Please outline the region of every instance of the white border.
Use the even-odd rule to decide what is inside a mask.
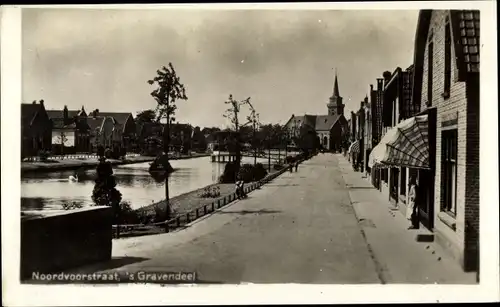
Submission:
[[[21,88],[21,6],[3,6],[1,14],[1,74],[2,184],[2,275],[4,304],[10,306],[50,305],[54,306],[89,305],[226,304],[251,304],[280,303],[297,304],[395,302],[454,302],[499,301],[499,278],[498,219],[499,214],[498,183],[498,124],[496,116],[498,112],[496,29],[496,1],[466,1],[444,2],[433,2],[325,3],[248,4],[234,4],[130,5],[35,6],[56,8],[142,9],[172,8],[225,10],[230,9],[307,9],[311,10],[328,9],[401,9],[481,9],[481,93],[480,192],[481,208],[480,212],[481,284],[476,286],[444,285],[376,285],[372,286],[340,285],[262,285],[170,287],[131,285],[86,287],[78,286],[32,286],[19,284],[19,236],[20,184],[19,166],[20,148],[19,139]]]

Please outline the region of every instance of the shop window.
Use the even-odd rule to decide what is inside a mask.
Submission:
[[[407,187],[406,180],[406,168],[401,168],[400,175],[400,195],[406,195],[406,185]]]
[[[442,195],[441,210],[455,216],[456,214],[457,179],[457,146],[458,136],[457,129],[450,130],[446,130],[442,132],[442,147],[441,172],[442,176],[441,181],[441,193]]]

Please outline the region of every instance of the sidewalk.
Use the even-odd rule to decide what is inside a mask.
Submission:
[[[392,211],[388,200],[376,189],[372,186],[369,180],[363,178],[361,173],[353,171],[350,163],[341,155],[336,155],[345,182],[358,220],[374,258],[380,278],[385,283],[408,283],[427,284],[431,283],[464,284],[476,284],[476,273],[464,273],[457,260],[452,259],[436,242],[417,242],[417,235],[433,235],[430,231],[422,227],[417,230],[407,230],[409,223],[400,211]]]

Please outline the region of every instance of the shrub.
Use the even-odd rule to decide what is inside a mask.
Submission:
[[[216,198],[220,196],[221,195],[219,186],[211,186],[204,188],[202,192],[200,193],[199,197],[204,198]]]
[[[114,221],[114,224],[136,224],[141,223],[141,214],[138,212],[132,209],[130,203],[128,202],[122,202],[120,205],[120,211],[118,216],[118,220]]]
[[[62,204],[63,209],[66,210],[71,210],[78,209],[83,207],[83,205],[82,203],[72,202],[70,203],[66,203]]]
[[[254,166],[253,177],[253,181],[258,181],[262,179],[268,175],[268,173],[263,164],[259,163],[258,163]]]
[[[116,188],[116,182],[113,173],[112,167],[110,162],[102,159],[97,167],[97,176],[95,180],[95,185],[92,194],[92,199],[96,205],[101,206],[110,206],[113,208],[115,221],[119,221],[118,216],[121,210],[120,206],[122,195]]]
[[[170,173],[174,171],[174,170],[168,160],[167,156],[163,154],[158,156],[157,156],[155,160],[151,163],[149,170],[151,172],[161,172],[159,171]]]
[[[245,164],[241,166],[238,174],[240,179],[244,181],[245,182],[250,182],[254,180],[254,166],[250,164]]]
[[[235,162],[230,162],[225,165],[225,166],[223,174],[220,176],[219,181],[221,183],[233,183],[235,182],[236,168],[237,166]]]

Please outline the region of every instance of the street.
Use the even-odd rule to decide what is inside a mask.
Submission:
[[[341,155],[321,154],[299,166],[298,173],[285,173],[260,189],[249,194],[249,198],[232,204],[191,224],[188,228],[172,233],[117,240],[113,240],[113,258],[110,262],[77,269],[71,272],[132,272],[136,271],[195,272],[200,283],[306,283],[342,284],[411,282],[420,283],[447,282],[473,282],[473,276],[463,274],[458,266],[443,255],[439,262],[419,243],[415,242],[404,226],[388,220],[392,218],[383,206],[370,209],[375,215],[370,218],[370,212],[363,211],[356,213],[351,202],[349,188],[344,181],[345,176],[360,176],[359,172],[346,175],[345,167],[349,165]],[[363,214],[363,222],[358,222],[356,214]],[[366,225],[367,220],[380,225]],[[408,253],[416,255],[412,260]],[[372,189],[369,193],[378,193]]]

